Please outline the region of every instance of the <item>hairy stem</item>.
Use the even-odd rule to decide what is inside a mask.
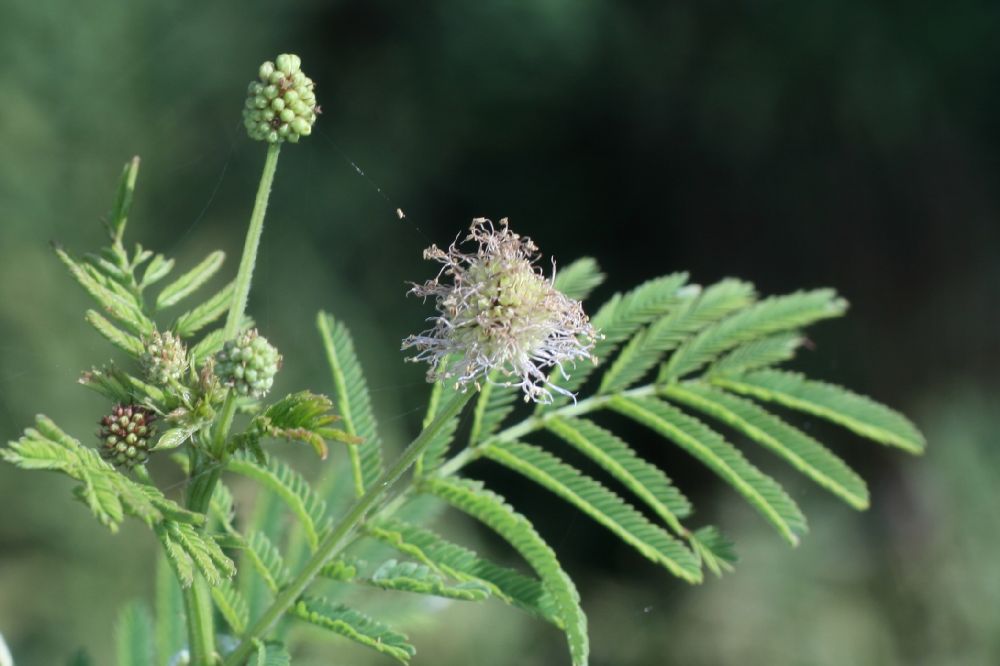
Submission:
[[[183,589],[183,599],[188,635],[191,666],[212,666],[216,663],[215,659],[214,626],[212,614],[213,610],[207,583],[201,575],[197,574],[191,586]]]
[[[391,487],[416,460],[446,423],[461,410],[471,397],[472,391],[456,394],[452,399],[409,445],[392,466],[384,471],[380,476],[354,504],[340,521],[324,538],[311,558],[306,563],[293,581],[283,589],[268,608],[245,634],[237,649],[225,659],[224,666],[241,666],[253,648],[253,641],[263,636],[294,603],[327,563],[347,545],[353,533],[369,512],[387,493]]]
[[[265,215],[278,160],[281,143],[269,145],[251,217],[233,293],[233,300],[228,314],[224,331],[224,339],[229,340],[236,336],[245,311]]]

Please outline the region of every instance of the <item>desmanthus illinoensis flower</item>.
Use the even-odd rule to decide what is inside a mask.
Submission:
[[[438,314],[427,319],[435,325],[421,334],[407,337],[402,343],[402,349],[415,348],[418,354],[406,360],[429,362],[428,381],[446,380],[463,391],[471,384],[478,388],[484,382],[521,388],[526,401],[547,403],[553,400],[552,391],[573,397],[571,393],[549,381],[549,371],[555,368],[565,375],[564,363],[585,360],[597,362],[590,353],[598,336],[579,302],[554,289],[555,268],[550,279],[535,264],[540,254],[532,239],[510,232],[506,217],[496,226],[484,217],[472,221],[469,234],[461,243],[475,243],[478,247],[474,253],[461,252],[458,240],[445,251],[433,245],[424,251],[424,258],[442,263],[438,277],[423,284],[415,284],[409,292],[423,298],[434,297]]]

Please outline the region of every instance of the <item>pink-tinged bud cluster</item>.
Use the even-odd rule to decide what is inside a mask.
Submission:
[[[463,242],[477,244],[476,252],[464,253],[455,242],[445,251],[433,246],[424,251],[424,257],[444,265],[435,279],[413,286],[410,293],[435,299],[438,315],[429,319],[434,325],[428,331],[404,339],[402,349],[415,348],[418,354],[408,360],[429,362],[428,381],[446,380],[463,389],[470,384],[479,387],[483,381],[522,388],[526,401],[552,402],[552,391],[568,393],[548,380],[553,367],[566,374],[564,364],[582,359],[594,362],[591,351],[598,336],[579,302],[557,291],[536,265],[539,251],[531,239],[511,232],[506,218],[496,226],[484,218],[476,218]]]
[[[99,424],[101,428],[98,435],[101,441],[100,453],[103,458],[117,466],[130,467],[146,462],[149,451],[152,447],[151,440],[156,431],[152,423],[156,417],[155,413],[143,406],[118,404],[114,407],[111,413],[101,419]]]

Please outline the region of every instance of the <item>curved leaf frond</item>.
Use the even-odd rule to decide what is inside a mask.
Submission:
[[[439,479],[431,478],[422,483],[426,490],[489,527],[511,544],[536,572],[555,602],[568,643],[574,666],[581,666],[587,663],[589,652],[586,617],[580,605],[579,595],[573,582],[560,565],[553,550],[541,537],[527,519],[518,513],[497,494],[485,489],[482,484],[465,479]]]
[[[712,378],[713,383],[734,392],[773,402],[826,419],[874,441],[898,447],[913,453],[921,453],[925,446],[925,439],[909,419],[897,412],[864,396],[837,385],[808,379],[803,374],[776,370],[759,370],[734,377],[722,377]]]
[[[752,284],[728,278],[707,288],[686,290],[682,293],[683,299],[674,308],[634,336],[626,345],[602,378],[599,393],[612,393],[626,388],[642,377],[659,362],[667,351],[674,349],[693,334],[701,330],[706,326],[753,302],[756,293]]]
[[[592,353],[602,364],[620,344],[629,338],[642,326],[654,320],[697,292],[697,288],[683,288],[688,276],[684,273],[677,273],[648,281],[623,295],[616,294],[598,310],[591,320],[593,325],[604,337],[597,342]],[[555,371],[550,378],[551,384],[573,393],[582,386],[595,369],[591,363],[578,363],[568,378]],[[567,402],[569,398],[558,395],[551,404],[538,404],[537,413],[547,412]]]
[[[538,580],[479,557],[474,551],[446,540],[431,530],[395,519],[384,519],[367,526],[367,533],[442,574],[460,581],[468,581],[484,585],[494,597],[544,619],[562,628],[562,620],[555,607],[553,599]]]
[[[210,590],[212,598],[220,614],[236,635],[240,635],[245,631],[249,618],[249,607],[247,601],[237,589],[227,582],[220,585],[213,586]]]
[[[847,302],[830,289],[817,290],[767,298],[707,328],[675,351],[663,368],[659,378],[660,383],[668,382],[692,372],[715,359],[722,353],[743,343],[778,332],[797,329],[825,318],[841,316],[846,310]]]
[[[320,597],[306,597],[299,601],[291,610],[292,615],[320,627],[327,629],[358,643],[390,656],[406,664],[416,652],[415,648],[407,642],[407,637],[366,615],[343,605],[335,605]]]
[[[583,257],[556,271],[553,287],[567,296],[576,300],[585,301],[592,291],[603,283],[606,276],[601,270],[596,260],[590,257]]]
[[[266,465],[262,465],[251,459],[248,454],[241,452],[232,456],[228,462],[227,467],[230,471],[253,479],[276,494],[299,519],[311,548],[315,549],[322,533],[327,528],[326,503],[300,474],[275,456],[269,456]]]
[[[678,534],[683,534],[687,531],[681,526],[679,520],[690,515],[692,508],[691,503],[672,482],[663,471],[640,457],[624,442],[612,433],[585,419],[571,418],[551,418],[546,421],[547,428],[595,462],[639,497],[651,508]]]
[[[334,394],[338,409],[347,432],[362,439],[362,443],[348,448],[353,469],[356,495],[360,496],[382,473],[382,445],[378,434],[367,383],[355,351],[353,340],[346,326],[331,315],[320,311],[317,317],[317,325],[322,339],[334,386]]]
[[[845,462],[813,438],[751,402],[716,389],[700,382],[686,382],[682,384],[665,387],[662,392],[666,397],[713,417],[737,430],[770,450],[787,461],[804,474],[843,499],[856,509],[867,509],[869,502],[869,493],[864,480],[847,466]]]
[[[276,592],[288,582],[290,575],[279,550],[271,541],[263,531],[250,531],[243,541],[244,554],[273,593]]]
[[[489,588],[478,582],[462,582],[455,584],[450,584],[439,575],[433,572],[427,565],[410,562],[402,562],[392,559],[381,564],[366,582],[381,589],[393,591],[402,591],[467,601],[479,601],[490,597]]]
[[[221,267],[225,258],[225,253],[221,251],[214,251],[196,266],[163,288],[157,296],[155,309],[160,310],[173,306],[196,291],[210,279]]]
[[[652,561],[663,566],[675,575],[691,583],[702,582],[700,565],[694,555],[680,542],[663,530],[650,522],[636,509],[600,483],[538,447],[518,442],[487,445],[482,452],[486,457],[514,470],[553,492],[588,515]]]
[[[775,480],[763,473],[749,462],[740,451],[700,421],[655,398],[640,398],[616,396],[609,403],[610,407],[659,433],[685,450],[715,472],[741,494],[793,545],[797,545],[801,534],[807,530],[806,521],[800,509]]]

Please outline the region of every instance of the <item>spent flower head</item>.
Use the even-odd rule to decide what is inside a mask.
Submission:
[[[429,362],[428,381],[446,380],[463,389],[472,384],[478,387],[483,381],[522,388],[526,401],[552,402],[552,391],[573,395],[549,381],[549,371],[554,367],[565,375],[564,363],[585,359],[596,362],[590,353],[599,335],[590,323],[580,303],[554,289],[553,278],[546,278],[536,263],[539,253],[532,239],[510,232],[506,217],[496,226],[486,218],[476,218],[463,242],[477,244],[476,252],[462,252],[457,241],[445,251],[433,245],[424,252],[424,257],[444,265],[436,278],[423,284],[415,284],[409,293],[435,299],[438,315],[428,319],[435,325],[421,334],[407,337],[403,342],[402,349],[417,348],[417,354],[408,360]]]
[[[249,83],[243,115],[244,123],[250,138],[274,144],[286,141],[296,143],[300,137],[309,135],[321,109],[317,103],[314,91],[315,83],[302,70],[299,56],[292,54],[281,54],[273,61],[266,61],[260,67],[257,80]]]

